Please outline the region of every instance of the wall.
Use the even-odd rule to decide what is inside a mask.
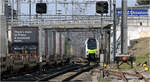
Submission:
[[[150,27],[148,26],[128,26],[128,46],[130,46],[130,40],[132,40],[146,37],[150,37]],[[120,26],[116,27],[118,28],[117,31],[117,39],[120,35]]]

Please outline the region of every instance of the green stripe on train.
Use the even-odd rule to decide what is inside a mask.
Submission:
[[[97,49],[93,49],[93,50],[88,49],[88,53],[92,54],[95,53],[96,53]]]

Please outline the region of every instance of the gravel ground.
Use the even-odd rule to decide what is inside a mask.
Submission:
[[[90,72],[86,72],[84,73],[83,73],[73,79],[72,81],[78,81],[91,82],[92,80],[92,78]]]
[[[68,78],[67,77],[72,75],[76,73],[77,72],[71,72],[64,74],[50,80],[48,81],[53,82],[61,82],[64,78]]]
[[[50,74],[52,74],[62,69],[63,68],[65,68],[69,66],[70,65],[64,65],[66,66],[59,67],[51,68],[47,71],[43,73],[40,73],[40,71],[34,72],[30,74],[20,75],[22,76],[11,77],[6,80],[3,81],[35,81],[41,78],[48,76]]]
[[[91,82],[92,80],[91,73],[89,72],[85,72],[81,74],[72,79],[71,82]],[[65,74],[59,76],[48,81],[53,82],[59,82],[72,75],[73,75],[78,72],[76,69],[75,71],[69,72]]]

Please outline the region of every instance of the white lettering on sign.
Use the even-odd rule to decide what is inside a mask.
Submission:
[[[30,39],[30,37],[18,37],[15,39]]]
[[[25,33],[32,33],[32,31],[25,31]]]
[[[14,37],[13,35],[14,39],[14,42],[31,42],[36,40],[33,38],[31,37],[33,37],[35,32],[30,30],[20,30],[22,31],[18,30],[14,30]]]

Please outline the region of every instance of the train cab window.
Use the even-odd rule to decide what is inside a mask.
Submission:
[[[97,48],[96,39],[89,39],[88,42],[88,49],[96,49]]]

